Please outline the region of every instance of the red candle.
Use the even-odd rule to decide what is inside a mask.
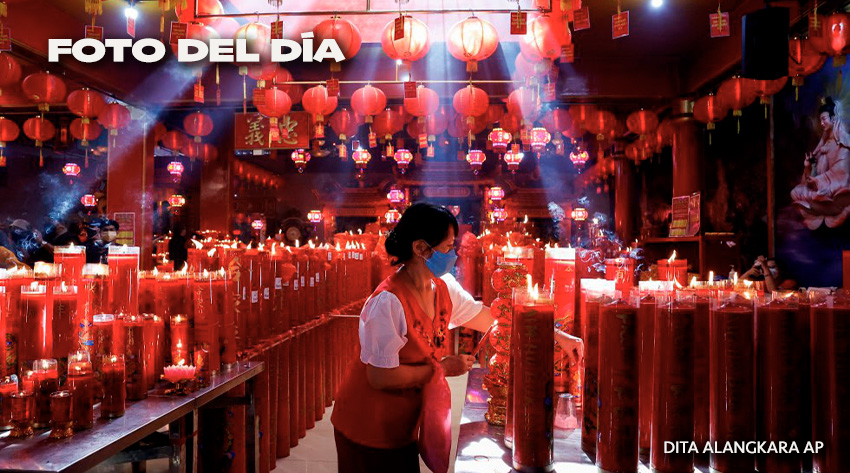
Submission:
[[[11,429],[11,414],[12,410],[11,403],[11,394],[18,391],[18,379],[16,375],[11,375],[0,379],[0,431]]]
[[[638,320],[637,310],[633,302],[620,299],[602,306],[599,316],[598,436],[596,462],[597,467],[603,471],[623,473],[638,472],[638,412],[639,408],[638,385],[639,374],[638,355]]]
[[[792,443],[802,441],[800,416],[804,406],[799,403],[798,394],[799,387],[798,379],[801,363],[797,329],[797,299],[777,297],[773,301],[760,303],[757,309],[756,320],[756,361],[757,383],[756,389],[757,429],[757,437],[759,441]],[[800,473],[802,469],[802,458],[799,453],[761,454],[757,459],[758,471],[782,473]]]
[[[194,247],[188,249],[188,270],[193,272],[216,271],[220,268],[220,264],[218,260],[216,248],[206,248],[199,242],[193,240]]]
[[[264,339],[268,338],[275,334],[275,328],[272,322],[272,290],[274,285],[270,252],[262,249],[259,253],[259,267],[260,271],[259,292],[259,321],[260,325],[258,333],[258,341]]]
[[[71,393],[66,390],[54,392],[50,396],[50,407],[51,417],[50,422],[52,430],[48,438],[55,439],[69,438],[73,435],[71,411],[72,399]]]
[[[184,363],[191,362],[191,358],[190,351],[194,344],[188,320],[185,315],[176,315],[171,318],[170,323],[171,353],[172,360],[175,364],[183,360]]]
[[[291,286],[290,282],[296,268],[291,264],[291,253],[272,248],[271,259],[272,271],[274,279],[273,302],[273,314],[275,314],[276,328],[278,333],[282,333],[290,329],[290,310],[291,306],[288,302],[291,297],[290,290]]]
[[[33,424],[35,420],[35,394],[30,391],[23,390],[10,393],[11,403],[11,417],[13,428],[9,436],[11,438],[24,438],[33,435]]]
[[[148,390],[152,389],[162,375],[165,364],[166,352],[171,348],[166,346],[165,339],[165,326],[164,319],[156,315],[145,314],[144,319],[145,340],[146,348],[145,352],[146,362],[145,370]]]
[[[115,317],[111,314],[97,314],[93,316],[93,343],[91,351],[95,374],[95,378],[99,379],[102,372],[101,366],[101,362],[104,356],[113,354],[113,343],[115,327]]]
[[[108,264],[111,284],[110,295],[111,312],[116,313],[123,313],[138,314],[138,296],[139,247],[115,246],[108,246]]]
[[[635,260],[630,258],[619,257],[606,260],[606,279],[615,281],[616,289],[626,294],[634,288]]]
[[[88,429],[93,427],[94,423],[94,406],[95,383],[92,365],[89,354],[85,350],[74,354],[69,357],[67,384],[67,389],[70,390],[72,397],[72,409],[73,427],[78,430]]]
[[[513,408],[514,414],[513,467],[518,470],[536,469],[542,470],[551,468],[553,463],[554,423],[553,356],[554,336],[554,306],[551,300],[538,297],[535,290],[530,291],[517,289],[514,293],[514,315],[511,330],[515,332],[514,343],[511,348],[515,365],[512,383],[514,394]]]
[[[521,247],[507,246],[503,248],[504,254],[503,261],[508,262],[516,262],[522,264],[526,267],[528,274],[534,274],[534,249],[530,247]]]
[[[29,365],[35,360],[44,358],[52,353],[53,342],[52,337],[52,307],[48,306],[47,289],[45,285],[34,282],[29,287],[21,288],[21,313],[22,317],[18,339],[18,361],[21,366]]]
[[[152,271],[141,271],[139,274],[139,313],[144,314],[152,314],[156,313],[156,308],[157,278],[158,270]]]
[[[85,246],[74,246],[73,244],[69,246],[60,246],[54,247],[54,262],[59,268],[61,278],[66,281],[74,283],[82,277],[82,272],[86,259]]]
[[[596,450],[598,418],[598,373],[599,351],[599,332],[598,321],[600,308],[602,304],[609,302],[614,290],[614,282],[597,279],[585,279],[581,282],[584,301],[582,336],[585,344],[585,368],[582,403],[583,409],[582,450],[592,459],[596,459]]]
[[[80,324],[84,323],[78,315],[78,307],[79,297],[76,286],[67,286],[63,283],[53,288],[52,306],[53,320],[53,346],[52,355],[58,359],[63,359],[80,348]]]
[[[685,299],[672,302],[657,311],[655,327],[655,348],[653,374],[653,398],[650,467],[659,473],[693,473],[694,467],[693,454],[679,452],[665,453],[664,442],[693,441],[693,416],[694,412],[693,399],[693,351],[694,339],[693,334],[695,306],[692,301]]]
[[[221,366],[220,351],[220,338],[221,324],[226,304],[226,281],[220,272],[210,273],[205,273],[196,275],[193,285],[194,326],[194,337],[195,345],[203,347],[209,352],[209,362],[205,368],[212,372],[217,372]]]
[[[107,265],[99,264],[86,264],[83,269],[83,287],[79,289],[82,291],[81,300],[85,307],[86,311],[86,317],[89,321],[93,315],[108,312],[109,304],[109,292],[108,283],[109,271]]]
[[[237,351],[244,349],[247,345],[247,317],[250,309],[249,298],[249,285],[246,278],[243,274],[244,256],[245,249],[230,247],[223,247],[223,267],[228,271],[227,287],[227,305],[224,317],[224,324],[221,332],[224,336],[223,345],[222,363],[229,366],[236,363]]]
[[[693,298],[696,308],[694,322],[694,413],[694,441],[699,445],[703,445],[711,439],[709,433],[710,389],[705,380],[709,379],[710,366],[710,348],[711,344],[710,337],[710,319],[712,298],[709,291],[702,289],[694,291],[688,290],[682,292]]]
[[[145,339],[144,320],[142,316],[131,315],[123,318],[123,322],[125,367],[125,372],[127,399],[132,400],[140,400],[147,398],[148,382],[145,373],[147,344]]]
[[[54,359],[43,359],[37,360],[33,363],[33,379],[35,383],[35,393],[36,411],[35,428],[45,428],[49,426],[51,416],[50,409],[50,395],[58,390],[59,384],[58,362]]]
[[[209,387],[210,383],[210,355],[206,346],[196,345],[194,353],[195,377],[199,388]]]
[[[638,282],[640,297],[638,312],[638,339],[639,389],[640,398],[639,411],[639,454],[647,457],[650,453],[653,397],[653,369],[655,320],[657,316],[657,311],[667,300],[672,292],[672,286],[669,282],[653,281],[642,281]]]
[[[755,440],[754,369],[754,314],[752,301],[734,294],[711,314],[711,366],[710,379],[711,385],[711,442],[722,446],[729,442],[746,442]],[[754,455],[712,452],[709,466],[719,473],[735,473],[755,470]]]
[[[172,273],[158,272],[157,277],[156,314],[161,316],[166,319],[179,314],[185,317],[193,313],[192,304],[191,284],[192,278],[190,274],[182,272]]]
[[[572,333],[575,316],[575,250],[571,248],[547,248],[544,261],[545,271],[545,280],[552,296],[555,306],[555,327],[567,333]],[[560,346],[556,344],[554,353],[555,365],[554,379],[556,392],[570,392],[573,385],[569,370],[569,355],[562,350]]]
[[[255,345],[259,341],[260,327],[260,282],[261,274],[259,250],[250,248],[245,251],[244,256],[243,276],[246,277],[247,305],[247,316],[244,320],[239,322],[240,328],[244,326],[246,335],[245,348]]]
[[[125,373],[125,364],[123,355],[108,355],[103,357],[102,362],[102,375],[101,380],[103,387],[103,399],[101,403],[101,418],[113,418],[123,416],[125,411],[126,402]]]
[[[687,259],[675,259],[675,251],[671,259],[657,260],[658,270],[658,276],[661,280],[670,281],[675,281],[682,287],[687,285]]]

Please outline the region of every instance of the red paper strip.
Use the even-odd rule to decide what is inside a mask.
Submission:
[[[370,132],[368,136],[369,146],[369,148],[373,148],[377,147],[377,144],[376,135],[374,132]]]
[[[271,23],[271,39],[283,39],[284,30],[283,21],[279,20],[280,21],[275,21]]]
[[[127,17],[127,33],[130,37],[135,38],[136,34],[135,20],[131,17]]]
[[[398,40],[404,38],[405,34],[404,29],[404,18],[400,16],[394,20],[394,32],[393,39],[397,41]]]
[[[416,81],[408,81],[404,83],[404,98],[410,98],[415,99],[417,96],[417,85]]]
[[[0,51],[11,51],[12,47],[11,42],[11,37],[10,28],[5,27],[0,29]]]
[[[510,18],[510,34],[515,35],[522,35],[526,34],[527,30],[527,13],[519,11],[515,12],[512,12]]]
[[[628,36],[629,34],[629,11],[626,11],[619,13],[612,16],[612,39],[616,39]]]
[[[265,97],[264,90],[266,89],[260,88],[254,88],[253,90],[252,101],[255,106],[261,106],[265,104]]]
[[[339,96],[339,79],[329,79],[326,83],[327,92],[329,96]]]
[[[573,63],[575,59],[575,45],[571,43],[568,45],[562,46],[560,59],[561,63]]]
[[[195,84],[194,85],[194,101],[198,103],[204,103],[204,87],[201,83],[197,83]]]
[[[179,22],[171,22],[170,40],[170,44],[178,44],[178,39],[187,39],[187,32],[188,24]]]
[[[812,14],[808,16],[808,38],[818,37],[817,38],[823,37],[823,17],[819,15]]]
[[[103,27],[97,26],[92,26],[90,25],[85,27],[85,38],[94,39],[99,41],[103,41]]]
[[[419,134],[418,139],[419,148],[425,148],[428,146],[427,135],[423,134]]]
[[[710,29],[712,38],[721,37],[726,37],[730,36],[730,29],[729,12],[719,12],[710,14]]]
[[[574,11],[574,20],[573,22],[574,30],[577,31],[585,30],[590,28],[590,22],[589,11],[588,7],[584,7]]]

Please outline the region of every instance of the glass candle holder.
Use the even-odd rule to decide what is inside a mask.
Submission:
[[[108,310],[109,306],[109,290],[108,286],[109,272],[108,266],[103,264],[86,264],[83,268],[82,273],[83,279],[81,291],[84,292],[84,298],[88,314],[100,314]]]
[[[84,351],[80,351],[69,356],[68,373],[66,386],[72,397],[72,414],[73,428],[77,430],[92,428],[94,424],[94,409],[93,409],[96,385],[90,355]]]
[[[33,363],[33,371],[35,379],[35,393],[36,411],[35,428],[45,428],[49,427],[51,418],[50,405],[50,395],[58,390],[59,386],[59,377],[57,360],[53,359],[41,359]]]
[[[70,391],[64,390],[55,392],[50,395],[51,427],[52,429],[49,435],[50,439],[59,439],[68,438],[73,435],[71,411],[72,407],[72,395]]]
[[[33,361],[49,356],[48,351],[52,354],[52,309],[48,306],[47,289],[46,285],[34,282],[27,286],[21,288],[20,297],[20,311],[18,315],[18,362],[23,369],[28,369]]]
[[[148,385],[145,373],[146,363],[146,344],[144,326],[144,317],[135,315],[122,318],[124,343],[125,369],[127,396],[128,400],[139,400],[147,398]]]
[[[57,359],[64,359],[70,353],[74,352],[77,348],[81,321],[78,316],[78,309],[79,297],[76,286],[66,285],[63,280],[61,284],[53,287],[52,302],[52,329],[53,345],[50,353]],[[59,364],[64,371],[64,362]]]
[[[180,314],[172,317],[170,321],[171,357],[173,364],[179,364],[181,360],[187,364],[191,362],[190,350],[193,345],[193,339],[189,319],[184,315]]]
[[[108,247],[108,265],[111,285],[110,292],[110,305],[112,313],[138,313],[138,293],[139,247],[117,246],[113,245]]]
[[[11,394],[18,391],[18,377],[15,375],[0,378],[0,431],[8,430],[12,428],[11,417],[12,410],[11,403]]]
[[[102,362],[102,367],[101,380],[103,388],[103,399],[101,403],[101,418],[113,418],[123,416],[126,408],[125,367],[125,361],[123,355],[108,355],[103,357]]]
[[[10,394],[11,402],[11,419],[13,428],[9,435],[12,438],[24,438],[33,435],[33,426],[35,419],[35,397],[34,393],[30,391],[20,390]]]
[[[86,255],[85,250],[85,246],[77,246],[73,244],[69,246],[60,246],[54,247],[54,262],[59,269],[62,279],[75,282],[82,276],[82,271],[85,264]]]
[[[201,343],[195,345],[194,356],[194,363],[196,368],[195,377],[199,388],[208,387],[210,384],[210,357],[209,352],[205,344],[199,344]]]

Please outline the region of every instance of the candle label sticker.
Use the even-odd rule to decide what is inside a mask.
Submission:
[[[300,279],[300,283],[301,287],[305,287],[306,285],[306,280],[305,276],[302,275]]]
[[[0,51],[11,51],[12,49],[10,28],[5,27],[0,29]]]
[[[573,23],[574,31],[579,31],[589,29],[590,25],[589,8],[585,6],[585,7],[575,10],[573,15],[574,19]]]
[[[711,38],[724,37],[730,36],[730,31],[729,12],[719,12],[710,14],[710,24]]]
[[[405,22],[404,17],[400,16],[394,20],[394,26],[393,41],[397,41],[404,38],[405,34],[404,26]]]
[[[511,12],[510,19],[510,35],[522,35],[526,34],[527,30],[527,12],[518,11],[516,12]]]
[[[329,251],[328,254],[328,256],[327,257],[329,262],[332,261],[332,255]]]
[[[310,277],[309,281],[309,285],[311,288],[315,287],[315,281],[314,277]]]
[[[127,19],[127,33],[130,37],[135,38],[136,34],[135,19],[131,18],[133,17],[128,16]]]
[[[268,288],[264,288],[263,295],[264,300],[269,300],[270,298],[270,289]]]
[[[242,300],[246,300],[247,298],[247,288],[243,286],[242,291]]]
[[[293,289],[294,291],[298,291],[299,289],[299,282],[297,278],[296,278],[293,283]]]
[[[319,272],[316,272],[315,275],[315,279],[317,283],[321,281],[321,276]]]
[[[188,24],[180,22],[171,22],[170,39],[170,44],[174,45],[178,44],[179,39],[187,39],[187,34]]]
[[[251,303],[258,303],[259,299],[259,291],[252,291],[251,294]]]
[[[89,25],[85,27],[85,38],[90,39],[94,39],[103,42],[103,27],[97,26],[93,26]]]
[[[416,99],[418,94],[417,93],[417,85],[416,81],[405,81],[404,84],[404,98]]]
[[[193,88],[194,102],[204,104],[204,86],[200,83],[195,83]]]
[[[276,277],[275,280],[275,284],[274,286],[276,290],[278,290],[282,289],[283,285],[282,284],[282,278],[278,277]]]
[[[628,36],[629,34],[629,11],[625,11],[616,14],[612,16],[612,39],[616,39]]]
[[[278,20],[271,23],[271,39],[283,39],[284,31],[284,26],[282,20]]]

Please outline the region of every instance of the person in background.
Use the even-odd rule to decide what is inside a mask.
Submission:
[[[86,263],[94,264],[106,262],[106,248],[101,236],[100,226],[98,222],[93,222],[85,228],[81,234],[81,243],[85,245],[86,249]]]
[[[35,262],[53,262],[53,246],[43,240],[41,233],[33,229],[31,225],[28,221],[22,219],[18,219],[13,221],[10,227],[10,235],[15,247],[13,250],[17,259],[28,266],[32,267]]]
[[[794,290],[797,286],[796,281],[784,278],[779,269],[775,259],[759,256],[752,267],[741,278],[756,281],[764,281],[766,291],[771,292],[779,290]]]
[[[74,227],[68,228],[61,221],[57,221],[55,227],[52,244],[55,246],[67,246],[72,244],[77,245],[81,245],[78,236],[73,233]]]
[[[168,257],[173,263],[174,272],[182,269],[188,260],[188,248],[189,242],[186,237],[187,231],[185,227],[180,223],[178,223],[173,226],[171,238],[169,242],[168,249],[169,254]]]
[[[115,220],[105,219],[101,225],[101,238],[107,247],[115,244],[118,235],[119,225]]]

